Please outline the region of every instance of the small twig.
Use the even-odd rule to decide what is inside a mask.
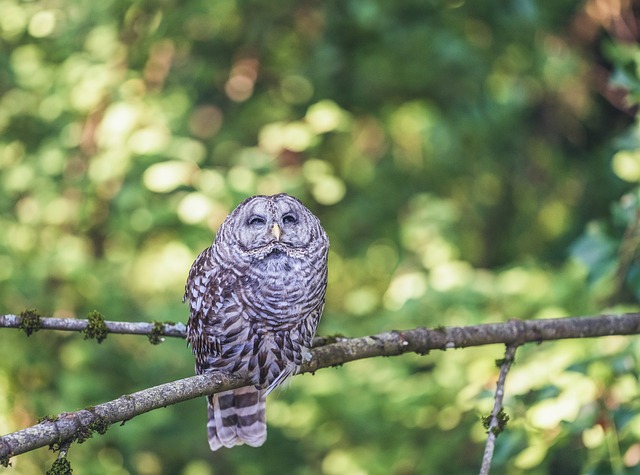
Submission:
[[[628,224],[618,250],[618,264],[615,273],[615,287],[613,293],[608,300],[610,304],[617,301],[625,286],[625,282],[632,264],[637,260],[638,256],[640,241],[640,210],[636,210],[633,216],[630,220]]]
[[[504,359],[500,361],[500,369],[495,396],[494,406],[491,415],[484,422],[487,429],[487,439],[481,468],[480,475],[488,475],[490,470],[497,436],[503,431],[509,418],[504,412],[503,408],[504,388],[507,374],[513,362],[518,345],[516,344],[507,345],[505,353]]]
[[[73,471],[71,467],[70,463],[67,458],[67,454],[71,444],[70,440],[60,446],[58,456],[52,465],[51,469],[47,471],[45,475],[70,475]]]
[[[68,441],[60,445],[58,456],[57,459],[66,458],[68,452],[71,444],[69,441]]]

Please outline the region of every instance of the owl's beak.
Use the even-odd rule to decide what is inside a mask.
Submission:
[[[271,233],[276,239],[276,240],[280,240],[281,232],[281,230],[278,224],[274,224],[272,228]]]

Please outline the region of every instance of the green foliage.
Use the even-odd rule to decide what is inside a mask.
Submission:
[[[637,43],[617,42],[610,42],[605,45],[604,51],[615,67],[611,79],[612,85],[622,88],[626,93],[626,99],[630,104],[635,105],[640,104],[640,76],[638,73],[640,66],[640,59],[638,56],[639,49]]]
[[[610,65],[613,84],[628,90],[628,104],[639,104],[638,47],[602,33],[603,41],[586,40],[576,32],[593,31],[594,12],[573,1],[509,2],[394,1],[292,2],[191,0],[187,2],[58,2],[1,0],[0,37],[0,300],[5,314],[37,306],[46,316],[73,317],[97,308],[117,320],[185,322],[188,310],[180,302],[190,262],[209,244],[226,214],[246,195],[287,191],[299,197],[320,217],[331,238],[329,291],[319,334],[357,336],[417,326],[437,327],[637,309],[640,281],[637,253],[640,168],[640,126],[592,89],[593,72]],[[263,448],[242,447],[211,454],[206,443],[204,401],[193,401],[142,416],[73,450],[73,466],[81,473],[214,474],[256,473],[339,474],[477,473],[486,434],[478,415],[491,411],[498,350],[481,348],[363,361],[295,378],[290,387],[269,397],[269,437]],[[495,473],[598,473],[632,471],[640,458],[636,343],[631,339],[559,342],[521,348],[507,381],[504,405],[512,418],[496,444]],[[59,414],[193,373],[193,358],[183,341],[169,339],[160,347],[133,336],[107,336],[102,316],[94,311],[85,336],[105,343],[91,346],[72,333],[35,331],[36,315],[24,319],[28,341],[0,329],[0,427],[18,430],[35,414]],[[51,462],[45,450],[13,458],[15,474],[42,473]],[[161,323],[149,340],[161,339]]]
[[[640,243],[640,165],[640,122],[636,115],[636,123],[616,140],[616,151],[612,159],[612,167],[615,174],[621,179],[634,185],[617,202],[613,203],[609,217],[591,222],[586,231],[575,243],[572,248],[572,255],[586,267],[592,287],[601,297],[616,301],[640,297],[640,266],[638,262]],[[640,70],[637,66],[640,48],[637,44],[611,43],[606,45],[605,51],[615,67],[611,79],[612,86],[624,88],[627,93],[626,100],[628,104],[637,106],[640,102]]]

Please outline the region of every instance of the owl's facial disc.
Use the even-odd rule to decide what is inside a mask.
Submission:
[[[284,255],[291,257],[298,258],[306,254],[305,246],[307,245],[309,237],[305,226],[299,221],[297,212],[284,203],[280,204],[265,200],[260,200],[253,205],[244,217],[244,222],[239,228],[238,241],[245,254],[259,259],[270,258],[278,258]]]

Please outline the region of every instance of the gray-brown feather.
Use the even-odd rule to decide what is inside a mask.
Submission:
[[[185,299],[190,303],[190,316],[187,328],[187,338],[196,358],[196,372],[200,374],[215,370],[248,375],[254,386],[209,397],[209,441],[212,450],[244,443],[255,446],[261,445],[266,437],[266,427],[264,411],[265,397],[272,389],[297,372],[309,348],[323,309],[327,275],[328,239],[317,218],[296,199],[284,194],[270,196],[258,196],[247,199],[234,210],[220,227],[213,245],[200,254],[191,268],[185,290]],[[282,229],[279,239],[271,232],[274,223]]]

